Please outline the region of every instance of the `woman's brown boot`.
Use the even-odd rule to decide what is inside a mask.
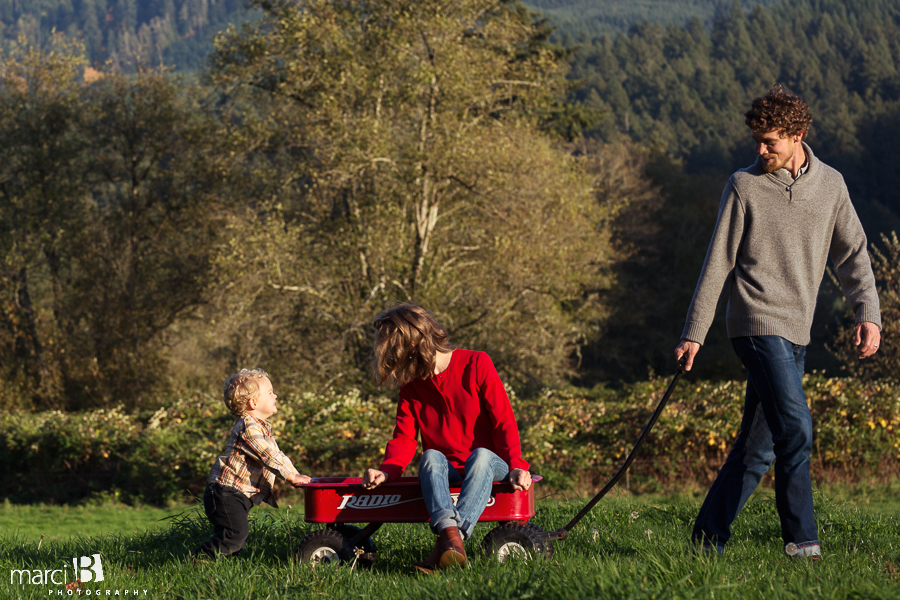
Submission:
[[[458,566],[464,566],[466,562],[466,555],[461,535],[457,527],[447,527],[439,534],[432,552],[425,560],[418,562],[413,565],[416,570],[426,574],[432,574],[437,569]]]
[[[414,563],[413,567],[417,570],[425,574],[432,574],[435,569],[439,567],[442,552],[440,542],[440,536],[435,540],[435,545],[430,555],[422,561]]]
[[[438,540],[441,552],[440,557],[440,568],[446,568],[456,566],[465,566],[466,562],[466,555],[461,535],[457,527],[448,527],[441,531]]]

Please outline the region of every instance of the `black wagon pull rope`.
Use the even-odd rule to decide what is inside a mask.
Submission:
[[[625,473],[634,460],[645,439],[661,415],[684,371],[684,358],[679,363],[675,374],[663,396],[641,433],[621,468],[613,477],[585,506],[570,522],[561,529],[548,533],[550,539],[565,539],[569,531],[612,489]]]

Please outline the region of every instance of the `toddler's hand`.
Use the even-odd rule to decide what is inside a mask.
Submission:
[[[298,474],[292,476],[288,481],[295,487],[299,487],[300,485],[309,483],[313,480],[310,476],[302,474]]]

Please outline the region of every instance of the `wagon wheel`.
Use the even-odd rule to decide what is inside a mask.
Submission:
[[[298,545],[296,552],[301,562],[315,564],[328,565],[353,564],[355,559],[358,566],[362,568],[369,568],[376,562],[376,551],[374,543],[370,538],[363,539],[357,546],[359,553],[348,544],[352,538],[362,530],[350,525],[339,524],[327,529],[319,530],[309,533]]]
[[[349,541],[363,530],[355,526],[346,524],[336,524],[332,528],[343,536],[349,552],[349,563],[352,564],[354,558],[358,555],[357,562],[358,567],[369,568],[375,564],[377,557],[376,547],[371,537],[367,537],[358,542],[356,548],[350,548]]]
[[[311,532],[298,544],[296,552],[301,562],[319,565],[337,566],[349,557],[349,548],[344,549],[346,545],[344,536],[332,529],[324,529]]]
[[[550,556],[552,552],[552,546],[548,540],[545,545],[535,528],[541,529],[537,526],[531,524],[523,525],[516,523],[507,523],[494,528],[486,535],[482,543],[482,547],[486,554],[496,556],[497,560],[502,563],[510,559],[522,558],[526,559],[543,556]]]

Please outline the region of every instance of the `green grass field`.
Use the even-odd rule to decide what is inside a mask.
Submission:
[[[38,541],[43,537],[44,543],[63,541],[79,537],[101,536],[107,534],[128,535],[168,526],[166,518],[183,512],[189,508],[185,506],[165,508],[147,506],[137,507],[109,503],[73,506],[35,505],[15,505],[8,502],[0,503],[0,528],[3,538],[16,537],[21,539]]]
[[[254,510],[246,555],[212,563],[188,564],[182,560],[188,551],[209,535],[208,524],[195,506],[159,524],[154,509],[127,509],[106,505],[91,507],[100,521],[107,518],[116,525],[66,539],[36,539],[32,528],[12,532],[5,526],[0,541],[0,573],[18,569],[46,571],[66,567],[72,580],[72,557],[101,554],[105,581],[88,585],[82,597],[135,595],[148,598],[476,598],[751,599],[826,598],[893,599],[900,597],[900,533],[895,486],[884,489],[885,503],[871,502],[879,489],[873,487],[866,493],[816,493],[816,508],[825,558],[821,563],[797,562],[784,558],[772,493],[765,491],[754,497],[737,520],[728,555],[723,558],[686,554],[686,541],[699,504],[696,498],[605,498],[565,540],[555,542],[552,558],[500,564],[478,552],[479,543],[491,525],[481,523],[467,549],[471,555],[469,567],[428,577],[413,573],[408,566],[426,554],[434,540],[424,524],[386,525],[373,536],[380,556],[373,569],[317,567],[295,562],[292,550],[308,532],[321,526],[306,524],[297,508]],[[543,499],[533,521],[547,529],[562,527],[584,502]],[[5,581],[0,586],[1,598],[54,598],[62,586]],[[52,515],[56,510],[59,522],[72,518],[73,509],[45,507],[32,515]],[[2,505],[0,511],[6,525],[10,512],[29,520],[27,508]],[[88,524],[75,533],[92,531]]]

